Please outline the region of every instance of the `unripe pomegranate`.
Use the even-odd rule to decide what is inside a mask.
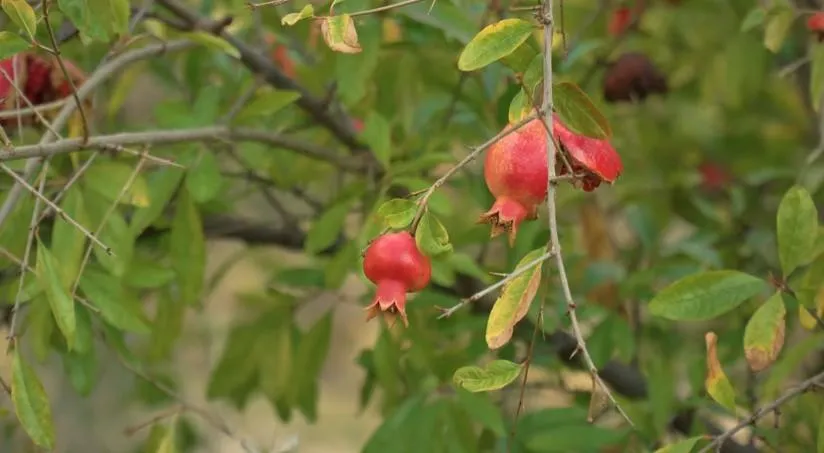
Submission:
[[[627,29],[631,20],[632,10],[628,7],[624,6],[616,8],[612,13],[608,25],[608,32],[611,36],[616,37],[624,33]]]
[[[817,12],[813,14],[808,18],[807,23],[807,28],[817,36],[819,42],[824,42],[824,11],[820,12]]]
[[[373,318],[382,312],[390,323],[399,315],[405,326],[409,326],[405,310],[406,300],[406,293],[422,291],[428,284],[431,276],[431,264],[429,259],[418,250],[415,240],[408,231],[394,233],[390,233],[379,237],[370,244],[365,253],[363,265],[364,273],[369,280],[377,285],[376,293],[372,303],[367,308],[367,321]]]
[[[535,119],[501,139],[490,147],[487,153],[484,165],[484,175],[486,183],[495,200],[491,208],[479,217],[478,223],[488,223],[492,225],[491,238],[507,232],[510,245],[514,244],[519,226],[524,220],[537,218],[537,207],[546,198],[548,173],[547,166],[547,134],[541,119]],[[507,129],[513,126],[508,124]]]
[[[606,101],[612,103],[624,101],[629,102],[635,100],[642,101],[649,95],[654,93],[665,94],[668,90],[666,78],[650,60],[642,53],[629,52],[624,54],[611,64],[607,70],[604,81],[604,96]]]

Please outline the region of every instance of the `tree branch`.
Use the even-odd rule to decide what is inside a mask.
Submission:
[[[104,149],[121,146],[170,144],[184,142],[217,140],[240,141],[255,141],[295,151],[307,157],[330,163],[343,170],[351,172],[363,172],[367,166],[350,157],[338,156],[331,150],[291,137],[251,128],[231,128],[224,125],[198,128],[173,130],[160,130],[122,133],[90,137],[88,142],[84,144],[81,138],[65,139],[51,143],[21,146],[10,150],[0,150],[0,162],[28,158],[40,158],[92,148]]]

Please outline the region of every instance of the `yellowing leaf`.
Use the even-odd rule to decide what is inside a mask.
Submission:
[[[708,394],[719,404],[734,413],[736,412],[735,397],[735,392],[720,363],[717,357],[717,335],[713,332],[708,332],[705,337],[707,352],[707,373],[705,381],[705,386]]]
[[[753,314],[746,326],[744,336],[744,345],[745,355],[751,369],[756,372],[763,370],[775,361],[783,346],[785,334],[785,325],[786,309],[781,294],[777,292],[771,297]]]
[[[799,321],[802,327],[807,330],[815,330],[817,327],[817,321],[808,310],[804,305],[798,304],[798,311]]]
[[[496,360],[491,362],[484,368],[476,366],[468,366],[457,369],[453,376],[453,380],[454,384],[462,388],[471,392],[478,392],[496,390],[500,389],[511,383],[520,375],[523,365],[514,363],[506,360]]]
[[[11,390],[15,412],[23,428],[35,444],[48,450],[53,450],[55,443],[55,435],[51,411],[48,399],[42,384],[32,368],[22,360],[18,347],[13,350]]]
[[[296,13],[291,13],[284,16],[281,21],[282,25],[287,25],[291,26],[296,24],[299,21],[307,18],[314,17],[314,11],[312,5],[306,5],[300,12]]]
[[[685,439],[673,444],[667,445],[661,448],[657,449],[654,453],[690,453],[698,442],[704,438],[704,436],[696,436],[686,439]]]
[[[606,118],[598,109],[587,95],[576,84],[569,82],[561,82],[553,85],[553,106],[561,119],[573,132],[599,139],[609,139],[612,135],[611,126]]]
[[[524,119],[532,113],[533,109],[532,105],[530,105],[529,99],[524,90],[520,90],[513,98],[509,107],[508,119],[510,123],[517,123]]]
[[[37,20],[34,9],[24,0],[2,0],[2,8],[6,14],[14,23],[25,31],[33,41],[35,39]]]
[[[540,284],[542,265],[542,260],[531,268],[505,284],[489,315],[485,335],[488,346],[492,349],[496,349],[506,344],[511,339],[514,327],[527,313],[530,305],[536,294]],[[544,247],[531,251],[521,259],[516,268],[522,268],[534,262],[544,254]]]
[[[535,28],[531,23],[521,19],[505,19],[487,26],[478,33],[466,46],[459,57],[458,66],[461,71],[473,71],[486,66],[512,53],[528,39]]]
[[[343,53],[359,53],[362,49],[358,41],[357,31],[353,19],[347,14],[343,14],[338,16],[323,17],[321,24],[321,29],[322,35],[326,43],[332,50]]]
[[[63,284],[59,269],[60,263],[56,262],[52,254],[43,243],[37,240],[37,253],[36,274],[45,291],[53,315],[57,325],[66,340],[67,346],[70,351],[74,349],[74,345],[77,327],[75,312],[74,301],[70,294],[68,286]]]
[[[770,15],[765,30],[764,43],[765,47],[774,53],[776,53],[781,49],[789,30],[795,18],[795,13],[790,7],[780,7],[778,11]]]

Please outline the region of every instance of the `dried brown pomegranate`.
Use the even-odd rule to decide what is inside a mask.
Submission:
[[[501,139],[490,147],[487,153],[484,166],[484,175],[486,183],[495,200],[491,208],[479,217],[478,223],[488,223],[492,225],[491,238],[506,232],[508,233],[510,246],[514,244],[519,226],[524,220],[537,218],[537,207],[546,198],[548,173],[547,166],[547,135],[541,119],[535,119]],[[508,124],[507,129],[513,126]]]
[[[624,101],[644,100],[649,94],[665,94],[668,90],[665,76],[659,70],[645,55],[640,53],[631,52],[624,54],[611,64],[607,70],[604,81],[604,94],[605,100],[612,103]]]
[[[808,29],[816,35],[819,42],[824,42],[824,11],[820,12],[817,12],[811,15],[808,19],[806,24]]]
[[[608,140],[598,139],[575,133],[565,126],[557,115],[553,117],[553,133],[561,146],[561,150],[567,158],[574,174],[578,176],[572,180],[573,185],[580,187],[586,192],[590,192],[597,188],[602,182],[613,183],[622,172],[623,168],[620,156]],[[562,159],[556,159],[556,174],[561,175],[567,174],[568,170]]]
[[[391,324],[399,314],[405,326],[409,326],[405,309],[407,292],[416,292],[422,290],[428,285],[431,275],[431,264],[428,258],[419,251],[416,245],[415,240],[409,232],[390,233],[379,237],[370,244],[365,253],[363,265],[364,273],[369,280],[377,285],[376,293],[372,303],[367,308],[367,321],[382,313]]]

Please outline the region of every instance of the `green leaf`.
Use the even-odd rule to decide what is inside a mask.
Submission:
[[[776,12],[771,13],[766,25],[764,40],[765,47],[776,54],[781,48],[783,44],[795,18],[795,13],[790,7],[779,7]]]
[[[11,383],[12,399],[16,415],[25,431],[38,446],[50,450],[55,447],[55,433],[49,401],[42,384],[32,368],[24,361],[19,351],[16,347],[12,354],[12,379]]]
[[[288,400],[292,382],[292,377],[296,370],[294,366],[296,359],[292,339],[291,318],[287,312],[283,318],[284,322],[273,326],[269,326],[262,339],[266,346],[267,353],[262,355],[259,366],[259,378],[263,392],[274,405],[277,401]]]
[[[762,7],[758,6],[750,10],[743,20],[741,26],[741,32],[746,32],[753,29],[758,26],[763,24],[767,16],[767,11]]]
[[[221,173],[219,164],[214,154],[206,149],[202,149],[193,166],[188,168],[186,179],[186,186],[194,201],[201,203],[205,203],[212,200],[220,194],[224,186],[224,181]]]
[[[176,428],[175,424],[171,424],[169,428],[165,430],[165,433],[159,441],[156,450],[152,453],[177,453],[177,441]]]
[[[98,366],[96,353],[93,348],[88,351],[83,353],[73,352],[69,352],[62,355],[62,359],[64,370],[68,376],[69,380],[80,396],[88,396],[93,389],[96,382],[97,365]]]
[[[123,330],[143,334],[151,333],[139,299],[130,292],[125,290],[118,280],[102,272],[91,269],[87,269],[82,276],[79,287],[93,305],[99,309],[101,317],[113,326]]]
[[[557,453],[603,451],[609,446],[617,444],[625,439],[627,432],[586,424],[574,424],[550,427],[526,441],[526,446],[532,451],[539,451],[543,453]]]
[[[519,90],[510,103],[508,114],[508,119],[510,123],[515,123],[519,122],[531,114],[534,110],[532,105],[530,104],[529,99],[524,90]]]
[[[179,285],[179,297],[186,304],[194,304],[199,302],[203,288],[206,256],[206,248],[202,222],[200,214],[187,190],[182,190],[178,199],[175,216],[171,225],[170,252],[172,267],[176,273]]]
[[[350,54],[361,52],[361,47],[358,41],[357,31],[353,19],[347,14],[343,14],[336,16],[323,17],[321,21],[321,30],[324,40],[333,51]]]
[[[315,254],[319,253],[336,242],[343,228],[347,216],[350,210],[350,204],[347,202],[342,202],[334,205],[318,217],[312,225],[307,235],[305,245],[305,249],[308,253]]]
[[[113,255],[107,254],[101,247],[95,246],[93,252],[99,263],[110,272],[119,277],[123,276],[134,252],[135,239],[130,233],[129,228],[119,209],[115,209],[109,212],[110,205],[102,195],[91,191],[87,191],[83,194],[84,204],[92,229],[96,230],[102,223],[102,227],[97,236],[101,241],[112,249]]]
[[[298,22],[304,19],[314,17],[314,10],[311,4],[303,7],[301,11],[297,13],[290,13],[284,16],[281,21],[282,25],[286,25],[293,26]]]
[[[377,209],[377,216],[381,218],[385,226],[395,229],[403,229],[410,225],[414,217],[417,210],[417,204],[409,199],[397,198],[385,202]]]
[[[310,421],[314,421],[316,417],[316,411],[319,374],[327,357],[331,341],[332,321],[332,311],[325,315],[310,329],[302,337],[296,351],[295,372],[294,381],[298,387],[296,404]]]
[[[32,40],[35,40],[37,25],[37,18],[34,9],[28,4],[26,0],[2,0],[2,8],[6,14],[12,21],[16,25],[24,30]]]
[[[109,37],[122,36],[128,32],[128,28],[131,11],[129,0],[87,0],[89,4],[89,8],[92,13],[109,32]]]
[[[672,444],[670,444],[656,450],[654,453],[691,453],[696,444],[701,440],[706,438],[703,436],[696,436],[694,437],[688,438]]]
[[[460,404],[472,418],[499,436],[504,436],[506,433],[506,426],[500,409],[497,405],[490,401],[488,396],[471,393],[459,387],[456,392]]]
[[[70,294],[70,288],[62,283],[59,269],[60,263],[55,262],[53,255],[39,239],[37,245],[37,256],[36,273],[41,284],[45,289],[51,310],[58,327],[65,338],[69,351],[73,350],[77,326],[76,322],[74,301]]]
[[[531,23],[521,19],[505,19],[498,22],[488,25],[472,38],[463,50],[459,58],[458,66],[461,71],[473,71],[484,67],[512,53],[527,40],[535,29]]]
[[[186,306],[184,301],[170,297],[168,289],[158,292],[158,297],[155,315],[151,323],[152,332],[148,348],[147,354],[150,358],[155,359],[166,358],[172,349],[175,341],[180,335],[182,328]]]
[[[671,320],[706,320],[714,318],[732,310],[748,299],[764,291],[768,286],[765,281],[754,276],[736,270],[719,270],[695,274],[684,277],[670,285],[661,291],[650,301],[649,310],[651,314]]]
[[[608,121],[591,100],[577,85],[571,82],[560,82],[553,85],[553,105],[562,122],[572,131],[589,137],[600,139],[609,139],[612,135],[611,127]]]
[[[392,155],[391,126],[381,114],[371,111],[364,122],[364,128],[360,135],[369,146],[375,156],[385,169],[389,168]]]
[[[523,364],[518,364],[505,360],[494,360],[488,364],[483,368],[476,366],[468,366],[462,367],[455,371],[453,377],[453,381],[455,385],[471,392],[480,392],[496,390],[500,389],[508,385],[518,378],[523,368]]]
[[[785,277],[789,276],[798,266],[809,261],[815,245],[818,234],[818,213],[815,205],[809,193],[800,186],[793,186],[785,194],[779,206],[777,214],[777,236],[779,256],[783,273]]]
[[[200,31],[196,32],[190,32],[182,33],[180,37],[187,38],[212,50],[224,53],[234,58],[240,58],[240,54],[237,48],[224,39],[207,32]]]
[[[150,203],[148,207],[137,209],[134,213],[131,219],[130,229],[133,236],[138,236],[162,214],[167,205],[174,195],[176,190],[185,174],[184,170],[173,167],[167,167],[152,173],[149,186],[149,197]]]
[[[14,33],[6,31],[0,31],[0,59],[6,59],[26,50],[30,47],[30,44],[23,39],[18,35]]]
[[[776,360],[783,346],[785,337],[785,324],[786,310],[782,296],[780,292],[776,292],[753,314],[746,326],[744,336],[744,349],[746,358],[752,370],[756,372],[764,370]]]
[[[51,244],[53,257],[59,265],[62,287],[71,288],[75,283],[86,248],[86,239],[84,234],[77,228],[65,220],[62,216],[58,216],[54,222]],[[83,199],[79,188],[73,186],[67,192],[60,205],[60,206],[69,217],[82,225],[88,225],[88,219],[85,212]]]
[[[817,436],[817,453],[824,453],[824,414],[820,414],[819,417],[820,417]]]
[[[449,236],[447,230],[437,217],[436,217],[427,210],[423,214],[417,228],[415,235],[416,244],[419,250],[424,254],[430,257],[439,257],[452,252],[453,247],[449,240]]]
[[[532,302],[535,297],[540,286],[543,260],[505,284],[488,317],[485,336],[487,344],[491,349],[497,349],[508,343],[512,336],[514,327],[527,313]],[[517,264],[516,269],[523,268],[541,257],[544,253],[544,246],[527,253]]]
[[[241,121],[261,117],[265,118],[275,114],[297,101],[301,96],[300,92],[288,90],[264,89],[266,90],[259,90],[255,95],[253,100],[244,106],[238,115],[236,121]]]
[[[244,386],[249,378],[257,374],[258,357],[256,353],[256,344],[260,337],[261,330],[249,325],[239,325],[232,328],[229,334],[219,360],[209,379],[207,390],[207,397],[211,399],[224,397],[228,398]]]
[[[812,54],[811,58],[810,89],[811,103],[816,111],[822,110],[822,100],[824,97],[824,43],[818,43],[811,46],[810,51]]]
[[[176,274],[172,269],[161,265],[155,261],[148,259],[133,258],[122,278],[124,285],[132,288],[143,289],[156,289],[165,286],[173,281]]]
[[[109,201],[116,201],[121,192],[132,177],[134,169],[125,163],[110,161],[96,161],[85,173],[83,179],[85,185]],[[150,205],[149,190],[145,180],[141,175],[137,175],[125,193],[120,199],[121,203],[130,204],[137,207],[146,207]]]
[[[736,413],[735,390],[725,373],[722,366],[717,357],[717,338],[716,334],[712,332],[708,332],[705,337],[707,352],[706,358],[707,364],[707,372],[705,380],[705,387],[708,394],[718,403],[734,414]]]

